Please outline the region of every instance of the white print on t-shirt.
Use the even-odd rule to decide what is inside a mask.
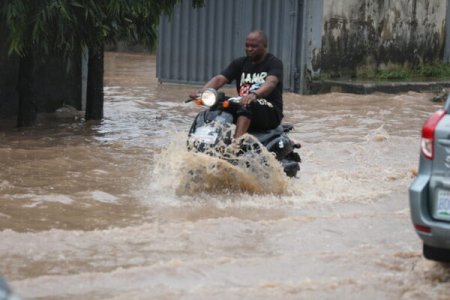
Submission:
[[[273,107],[272,103],[269,102],[265,99],[257,99],[256,101],[261,105],[263,105],[273,108]]]
[[[246,83],[250,83],[254,84],[257,83],[261,84],[264,83],[267,76],[268,75],[267,72],[262,72],[260,73],[256,73],[250,74],[252,73],[245,74],[247,73],[242,73],[241,77],[240,86],[241,86]]]
[[[248,83],[244,83],[246,84],[241,85],[239,91],[239,95],[242,96],[246,96],[250,94],[252,92],[254,92],[260,88],[261,84],[258,83],[254,84]]]

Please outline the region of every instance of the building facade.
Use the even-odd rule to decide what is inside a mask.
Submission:
[[[324,73],[336,78],[352,78],[364,73],[396,67],[413,67],[426,63],[437,63],[448,62],[450,58],[449,31],[449,17],[450,9],[447,0],[250,0],[206,0],[204,8],[196,9],[192,8],[191,1],[185,0],[176,9],[172,17],[161,17],[160,26],[157,65],[157,76],[160,81],[202,84],[225,67],[233,58],[244,54],[244,42],[246,34],[251,30],[260,29],[265,31],[269,38],[269,51],[282,59],[285,66],[284,86],[286,90],[301,93],[308,93],[308,83],[313,78]]]

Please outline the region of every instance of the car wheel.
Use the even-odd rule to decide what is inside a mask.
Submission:
[[[423,253],[424,257],[430,260],[445,262],[450,262],[450,250],[446,249],[438,248],[423,244]]]

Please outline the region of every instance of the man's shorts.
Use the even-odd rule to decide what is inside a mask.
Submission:
[[[237,109],[235,113],[236,117],[243,115],[251,119],[251,122],[249,130],[263,130],[272,129],[278,126],[281,122],[281,114],[273,105],[273,104],[264,99],[259,99],[251,103],[247,107],[241,106]]]

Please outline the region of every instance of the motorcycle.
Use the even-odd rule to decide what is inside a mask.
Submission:
[[[234,126],[232,113],[230,112],[233,107],[239,106],[241,97],[226,97],[224,93],[211,89],[207,89],[196,99],[189,99],[185,101],[187,103],[192,101],[199,105],[205,106],[207,109],[198,113],[189,131],[187,143],[187,147],[189,151],[197,152],[221,158],[236,166],[241,157],[259,156],[259,163],[263,164],[267,164],[267,160],[262,154],[262,147],[266,148],[268,152],[272,153],[281,165],[285,174],[289,177],[295,177],[300,169],[301,157],[295,150],[301,148],[300,144],[296,143],[289,138],[288,134],[294,127],[289,124],[281,124],[274,129],[261,131],[252,131],[248,132],[247,139],[241,139],[238,145],[233,143]]]

